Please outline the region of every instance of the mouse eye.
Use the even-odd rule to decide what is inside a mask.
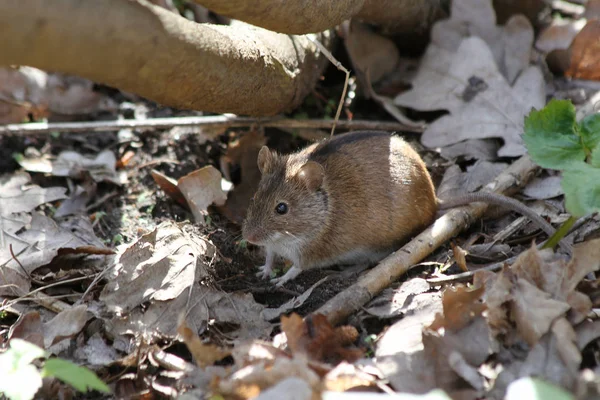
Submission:
[[[288,212],[288,208],[287,204],[282,202],[282,203],[277,204],[276,208],[275,209],[276,212],[281,215],[285,214]]]

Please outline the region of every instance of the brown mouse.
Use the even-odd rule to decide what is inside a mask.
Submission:
[[[284,276],[275,280],[279,286],[294,278],[303,270],[337,264],[373,263],[385,257],[413,236],[433,222],[437,209],[434,187],[424,163],[416,152],[402,139],[386,132],[360,131],[345,134],[311,145],[297,153],[286,155],[279,155],[264,147],[259,151],[258,164],[262,177],[243,226],[243,236],[248,242],[266,247],[266,264],[261,268],[263,277],[270,276],[275,254],[291,260],[293,265]]]
[[[280,155],[263,146],[258,154],[258,167],[262,174],[258,189],[249,207],[243,226],[243,236],[248,242],[266,247],[266,261],[260,270],[264,279],[270,275],[276,254],[292,261],[293,265],[282,277],[272,280],[280,286],[299,275],[304,270],[338,264],[374,263],[388,255],[432,223],[439,208],[450,208],[477,202],[484,202],[507,207],[528,216],[550,235],[555,229],[530,209],[512,198],[492,193],[471,193],[441,201],[437,199],[431,178],[419,154],[400,137],[377,131],[355,131],[313,144],[294,154]]]

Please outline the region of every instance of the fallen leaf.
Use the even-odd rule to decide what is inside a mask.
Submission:
[[[300,354],[305,355],[312,360],[335,364],[341,360],[354,361],[363,355],[363,351],[350,345],[355,342],[358,337],[358,333],[354,327],[350,326],[343,326],[334,328],[329,322],[325,316],[321,314],[311,315],[304,320],[298,315],[294,313],[288,317],[284,316],[281,317],[281,326],[282,330],[286,335],[288,345],[292,353],[296,355]]]
[[[563,50],[568,49],[575,37],[587,23],[586,19],[572,20],[554,18],[551,24],[540,33],[535,43],[537,49],[543,52],[548,53],[554,50]]]
[[[108,345],[103,338],[101,332],[96,332],[89,338],[85,344],[77,346],[74,353],[75,357],[87,365],[96,366],[107,366],[113,363],[120,358],[119,355],[114,347]]]
[[[47,83],[47,74],[39,69],[23,66],[16,68],[6,67],[0,68],[0,104],[0,123],[21,123],[31,115],[35,119],[43,118],[49,115],[47,102],[44,97],[44,90]]]
[[[22,339],[36,345],[41,348],[44,348],[44,332],[40,314],[36,311],[30,311],[20,315],[16,322],[10,327],[8,334],[8,340],[15,338]]]
[[[300,307],[309,297],[315,288],[319,286],[327,280],[327,276],[314,284],[308,289],[303,293],[300,296],[294,297],[280,306],[276,308],[267,308],[263,310],[262,314],[265,320],[270,321],[274,319],[278,318],[283,314],[287,313],[295,309]]]
[[[225,154],[220,161],[221,168],[227,179],[231,181],[231,177],[229,173],[230,166],[239,166],[240,172],[240,182],[228,193],[227,200],[224,206],[218,208],[229,220],[237,224],[241,224],[245,218],[248,206],[258,186],[261,176],[258,166],[257,161],[259,151],[266,143],[266,139],[263,133],[258,130],[252,130],[245,134],[237,141],[230,144]]]
[[[600,80],[600,21],[596,20],[591,20],[585,26],[577,35],[574,39],[570,47],[570,64],[568,69],[565,73],[566,76],[577,79]]]
[[[408,315],[419,312],[424,308],[428,306],[432,300],[431,296],[429,283],[424,279],[418,278],[414,278],[401,283],[399,287],[394,289],[390,288],[386,289],[378,296],[366,305],[365,308],[368,315],[375,316],[381,319],[385,319],[397,317],[406,314]]]
[[[261,363],[246,366],[238,370],[225,379],[221,379],[218,383],[217,390],[221,395],[228,396],[233,396],[244,399],[255,398],[264,390],[274,386],[292,377],[299,379],[304,382],[318,395],[321,390],[321,382],[319,376],[311,370],[305,360],[293,358],[279,357],[272,362],[267,364]],[[278,389],[276,393],[280,399],[281,393]],[[284,398],[288,398],[287,394]]]
[[[29,183],[31,179],[29,175],[24,173],[17,173],[17,174],[0,178],[0,217],[5,217],[14,214],[32,211],[40,205],[46,203],[66,198],[66,189],[61,187],[43,188]]]
[[[463,40],[457,51],[447,60],[432,58],[429,63],[422,66],[411,91],[402,94],[396,98],[396,103],[422,110],[448,109],[451,114],[434,121],[422,135],[422,143],[429,148],[441,147],[459,142],[466,139],[500,137],[504,139],[504,145],[498,152],[498,156],[516,156],[524,154],[525,150],[521,137],[523,131],[524,117],[532,107],[541,108],[545,102],[543,78],[538,68],[530,67],[521,73],[512,88],[505,78],[501,75],[485,42],[475,36]],[[482,83],[481,88],[466,102],[464,96],[476,82]],[[450,65],[448,73],[436,71],[436,65],[447,61]],[[411,103],[415,98],[419,98],[415,103]]]
[[[600,18],[600,1],[598,0],[588,0],[585,5],[585,8],[584,17],[588,19],[596,18],[596,19]]]
[[[193,282],[205,279],[208,275],[204,261],[211,259],[215,251],[214,245],[203,238],[196,238],[186,233],[174,223],[166,222],[161,224],[153,231],[144,235],[127,247],[118,249],[118,254],[114,261],[114,266],[111,270],[112,276],[100,295],[100,299],[104,302],[108,310],[122,314],[130,311],[143,303],[154,300],[163,301],[175,299],[192,286]]]
[[[169,177],[158,171],[153,169],[151,171],[151,175],[157,185],[170,197],[178,203],[184,207],[188,207],[188,203],[178,187],[177,186],[177,181],[174,179]]]
[[[54,344],[62,340],[73,337],[81,331],[87,322],[92,316],[87,310],[87,305],[79,305],[59,313],[51,320],[45,323],[44,324],[44,348],[48,348]]]
[[[551,175],[549,176],[533,178],[522,191],[523,194],[530,198],[543,200],[557,197],[564,194],[564,192],[560,184],[562,177],[555,175]]]
[[[114,100],[104,94],[93,91],[94,83],[82,78],[55,73],[50,74],[32,67],[21,66],[17,68],[0,68],[0,96],[3,100],[0,104],[0,123],[20,123],[30,115],[35,119],[45,118],[54,113],[66,115],[88,114],[100,111],[115,111],[117,106]]]
[[[369,75],[369,81],[374,85],[387,75],[393,72],[397,67],[400,61],[400,54],[394,42],[389,38],[372,31],[368,26],[353,19],[350,23],[348,31],[344,38],[344,43],[355,70],[361,71],[361,73]]]
[[[183,177],[178,180],[178,187],[185,198],[194,216],[196,222],[200,223],[204,221],[204,217],[207,212],[208,207],[212,204],[219,206],[225,204],[227,197],[222,188],[222,177],[220,172],[212,166],[206,166]]]
[[[501,145],[495,140],[483,139],[471,139],[440,148],[440,156],[448,160],[454,160],[460,157],[462,157],[468,160],[492,160],[496,159],[496,155]]]
[[[457,265],[463,272],[467,272],[468,268],[466,264],[466,255],[469,253],[453,242],[450,243],[452,249],[453,257]]]
[[[45,89],[45,97],[50,111],[57,114],[68,115],[89,114],[101,111],[116,111],[118,108],[116,102],[109,97],[99,92],[94,91],[94,82],[75,76],[54,73],[48,75],[47,87]]]
[[[340,392],[344,392],[352,390],[356,391],[360,390],[364,391],[370,388],[375,388],[377,379],[372,375],[363,371],[360,367],[360,365],[354,365],[347,362],[342,362],[325,375],[323,384],[326,390]]]
[[[116,158],[112,151],[106,150],[97,154],[95,158],[88,157],[73,151],[67,151],[61,152],[54,160],[49,156],[45,155],[35,158],[21,158],[17,160],[24,169],[31,172],[37,172],[50,174],[54,176],[61,176],[70,177],[76,179],[84,179],[84,174],[89,173],[95,182],[108,182],[120,185],[127,183],[126,173],[116,171]]]
[[[188,349],[194,358],[197,365],[202,368],[212,364],[230,355],[229,351],[224,350],[213,344],[204,344],[195,332],[189,327],[184,319],[179,325],[177,331],[182,338]]]
[[[497,154],[501,156],[517,156],[526,153],[521,138],[524,117],[531,107],[541,108],[545,103],[545,94],[543,77],[538,67],[528,67],[533,35],[531,26],[521,17],[513,16],[504,29],[496,27],[494,13],[489,1],[462,0],[452,2],[451,19],[435,23],[432,33],[432,41],[425,54],[410,91],[400,94],[395,100],[396,104],[424,111],[448,110],[450,115],[442,117],[430,124],[422,136],[422,143],[429,148],[443,147],[469,139],[500,137],[505,141]],[[520,38],[518,43],[512,43],[510,38]]]
[[[473,192],[479,189],[491,181],[501,172],[506,169],[507,163],[496,163],[485,161],[477,161],[476,163],[468,167],[464,173],[458,165],[453,165],[446,169],[446,171],[437,189],[437,196],[441,199],[449,199],[462,195],[466,192]]]
[[[96,194],[97,187],[96,183],[89,174],[85,174],[84,180],[81,184],[77,185],[68,198],[61,202],[60,206],[57,209],[53,216],[55,218],[61,218],[66,216],[82,214],[87,214],[86,206]]]
[[[444,290],[442,297],[443,315],[439,315],[434,322],[430,325],[429,329],[436,330],[443,328],[452,331],[457,331],[463,328],[477,318],[479,318],[486,309],[486,306],[480,300],[485,288],[470,289],[463,285],[457,285],[454,287],[450,287]]]
[[[317,397],[313,391],[309,383],[299,378],[293,376],[282,380],[273,386],[260,393],[255,399],[258,400],[278,400],[283,398],[291,400],[310,400]]]
[[[176,337],[179,315],[184,311],[187,320],[199,324],[204,323],[229,328],[228,335],[238,339],[253,339],[265,337],[271,332],[272,325],[262,318],[263,305],[257,304],[250,293],[226,293],[210,286],[208,268],[216,252],[214,245],[204,238],[191,235],[184,227],[167,220],[132,244],[120,248],[112,266],[107,269],[112,272],[107,283],[99,297],[110,314],[109,332],[117,336],[136,332],[150,340],[159,336]]]
[[[437,292],[424,292],[405,300],[415,305],[411,312],[388,328],[377,343],[376,354],[376,365],[385,379],[389,380],[392,387],[399,391],[414,393],[423,393],[436,388],[436,371],[434,361],[424,349],[422,330],[432,323],[435,318],[436,313],[442,310],[441,294]]]
[[[513,293],[513,300],[510,308],[511,316],[516,325],[516,328],[521,337],[531,346],[535,345],[541,337],[543,335],[548,332],[553,322],[560,316],[565,314],[569,309],[569,305],[565,302],[560,301],[553,299],[549,293],[544,292],[525,280],[521,279],[510,289]]]

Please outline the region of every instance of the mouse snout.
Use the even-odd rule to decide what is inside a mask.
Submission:
[[[251,228],[247,226],[243,227],[242,235],[244,239],[250,243],[259,245],[264,240],[263,236],[264,236],[260,229],[255,228]]]

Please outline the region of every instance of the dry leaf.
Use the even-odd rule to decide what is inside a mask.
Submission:
[[[184,318],[178,327],[177,331],[181,336],[188,349],[194,358],[197,365],[202,368],[212,364],[230,355],[230,351],[223,350],[213,344],[204,344],[195,332],[189,327]]]
[[[473,192],[479,189],[495,178],[499,174],[506,169],[507,163],[497,163],[485,161],[477,161],[476,163],[468,167],[464,173],[458,165],[453,165],[446,169],[442,180],[437,189],[437,195],[440,199],[456,197],[462,195],[466,192]]]
[[[120,358],[120,356],[114,347],[108,345],[100,332],[96,332],[90,337],[84,345],[78,345],[74,352],[75,357],[87,365],[96,366],[106,366],[111,364]]]
[[[0,259],[3,263],[2,272],[0,276],[0,295],[13,296],[20,296],[26,293],[30,287],[30,279],[28,275],[41,266],[64,259],[59,255],[59,250],[72,249],[85,254],[92,252],[103,254],[104,250],[108,250],[94,234],[88,218],[83,217],[65,220],[59,224],[39,213],[28,215],[24,218],[22,214],[14,214],[10,212],[23,213],[29,212],[39,205],[51,201],[64,197],[64,188],[43,189],[36,186],[27,187],[26,183],[30,180],[27,175],[16,175],[0,184],[0,226],[6,225],[9,231],[18,230],[10,235],[5,235],[0,252]]]
[[[227,179],[231,180],[229,173],[229,168],[233,165],[239,166],[240,172],[240,181],[228,195],[227,200],[224,206],[218,207],[219,211],[223,214],[231,221],[237,224],[241,224],[245,218],[247,208],[258,186],[261,176],[257,162],[258,154],[262,146],[266,145],[266,139],[261,131],[255,130],[251,130],[234,143],[230,144],[225,155],[220,159],[221,168]]]
[[[282,331],[286,334],[288,346],[293,354],[299,354],[306,355],[310,360],[321,361],[334,364],[342,360],[353,361],[359,358],[363,355],[363,351],[354,347],[349,347],[355,342],[358,337],[358,333],[354,327],[350,326],[333,327],[323,314],[309,315],[304,322],[299,315],[293,313],[289,317],[281,316],[281,323]]]
[[[268,364],[259,363],[246,366],[235,372],[226,379],[222,379],[218,384],[217,391],[223,395],[234,395],[238,398],[248,399],[256,397],[261,391],[287,379],[293,377],[300,379],[308,384],[312,391],[320,393],[321,384],[319,376],[312,371],[304,360],[294,358],[278,357],[273,362]]]
[[[79,333],[83,328],[92,315],[87,313],[87,305],[78,305],[59,313],[51,320],[45,323],[44,324],[44,348],[48,348],[54,344],[62,340],[73,337]]]
[[[600,80],[600,21],[596,20],[591,20],[585,26],[577,35],[570,46],[570,65],[565,75],[571,78],[593,80]]]
[[[212,166],[206,166],[183,177],[178,180],[178,188],[186,199],[189,207],[193,214],[196,222],[202,223],[208,208],[212,203],[220,207],[225,203],[227,196],[222,189],[221,183],[222,177],[220,172]]]
[[[287,313],[295,309],[300,307],[310,296],[314,289],[323,283],[329,278],[325,277],[314,284],[302,294],[300,296],[294,297],[280,306],[276,308],[266,308],[262,314],[265,320],[270,321],[276,318],[278,318],[283,314]]]
[[[596,19],[600,18],[600,1],[598,0],[587,0],[585,7],[584,17],[588,19],[596,18]]]
[[[43,326],[39,312],[35,311],[30,311],[20,315],[18,319],[10,328],[8,334],[8,340],[15,338],[22,339],[36,345],[41,348],[45,348],[44,341],[44,331]]]
[[[374,32],[366,25],[352,19],[348,30],[348,34],[344,39],[344,44],[355,69],[364,74],[368,74],[370,83],[375,84],[387,75],[393,72],[397,67],[400,61],[400,54],[394,42],[389,38]]]
[[[554,50],[563,50],[568,49],[575,37],[587,23],[586,19],[572,20],[560,19],[554,18],[551,24],[540,33],[535,44],[536,48],[544,52],[548,53]]]
[[[49,116],[47,100],[44,97],[44,92],[47,81],[47,74],[39,69],[24,66],[24,67],[15,68],[5,67],[0,69],[0,112],[0,123],[21,123],[31,114],[35,120]]]
[[[454,331],[458,331],[470,323],[475,319],[479,318],[486,309],[485,304],[479,300],[484,292],[484,288],[470,289],[463,285],[457,285],[454,287],[450,287],[444,290],[442,297],[443,313],[431,325],[428,329],[437,330],[443,327],[447,330]]]
[[[385,319],[397,317],[403,314],[409,315],[420,312],[434,301],[431,296],[429,283],[424,279],[418,278],[414,278],[401,283],[399,287],[395,288],[387,288],[378,296],[365,306],[368,315],[375,316],[380,319]]]
[[[524,279],[519,279],[511,289],[513,299],[510,310],[512,318],[516,324],[516,328],[521,337],[531,346],[535,345],[542,335],[548,332],[553,322],[560,316],[565,314],[569,309],[569,305],[565,302],[559,301],[551,298],[551,295],[539,289]]]
[[[459,246],[457,246],[454,242],[450,242],[453,254],[453,257],[457,265],[463,272],[467,272],[468,268],[466,264],[466,258],[465,258],[468,253],[463,249]]]
[[[523,190],[522,193],[526,196],[533,199],[545,200],[563,195],[563,191],[560,182],[562,178],[557,175],[550,175],[552,176],[541,177],[537,177],[531,180]]]
[[[501,156],[517,156],[525,153],[525,149],[521,137],[523,129],[524,117],[532,107],[541,108],[545,103],[544,80],[538,68],[530,67],[521,73],[512,88],[505,78],[501,75],[485,42],[475,36],[462,41],[457,51],[446,60],[435,58],[430,59],[428,64],[422,66],[411,91],[402,94],[396,98],[396,103],[423,110],[448,109],[451,115],[444,116],[433,122],[423,134],[421,143],[430,148],[441,147],[459,142],[466,139],[500,137],[504,139],[504,145],[497,153]],[[437,64],[449,61],[449,72],[439,74]],[[416,104],[410,102],[419,97]]]
[[[133,331],[150,339],[163,335],[175,338],[179,315],[185,311],[188,321],[192,321],[196,324],[207,323],[226,326],[231,330],[227,335],[241,339],[252,339],[266,337],[270,332],[273,326],[261,317],[264,307],[256,302],[250,293],[226,293],[210,286],[206,282],[209,276],[207,269],[216,252],[214,245],[207,240],[192,235],[173,222],[168,221],[161,224],[153,231],[143,236],[134,243],[120,248],[112,266],[108,269],[111,273],[109,281],[99,297],[113,316],[108,325],[111,333],[115,335],[128,335]]]
[[[345,392],[350,390],[359,391],[359,390],[364,391],[369,388],[376,388],[376,377],[361,370],[358,365],[349,364],[346,361],[339,364],[325,376],[323,384],[327,390],[338,392]]]
[[[428,126],[422,137],[422,143],[429,148],[442,147],[470,139],[499,137],[504,139],[504,146],[497,153],[501,156],[517,156],[526,153],[521,139],[524,117],[532,107],[541,108],[545,103],[545,93],[543,77],[539,69],[528,65],[533,33],[531,26],[521,17],[512,17],[505,29],[496,27],[493,10],[489,1],[461,0],[452,2],[452,19],[436,23],[432,32],[432,41],[425,54],[410,91],[400,94],[395,100],[396,104],[424,111],[448,110],[451,114],[440,118]],[[519,38],[518,43],[513,43],[512,38]],[[510,82],[517,77],[512,87]]]
[[[177,185],[177,181],[174,179],[169,177],[158,171],[153,169],[151,171],[151,175],[157,185],[170,197],[182,206],[184,207],[188,207],[188,204],[185,198],[179,189]]]

